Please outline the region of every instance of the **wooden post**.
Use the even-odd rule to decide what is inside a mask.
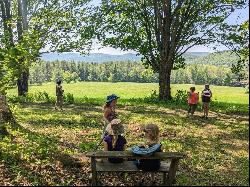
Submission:
[[[96,165],[96,161],[95,157],[91,157],[91,161],[92,175],[92,186],[97,186],[97,178]]]
[[[173,158],[171,161],[170,167],[167,179],[167,185],[170,186],[172,185],[175,179],[175,177],[178,165],[179,159],[177,159]]]

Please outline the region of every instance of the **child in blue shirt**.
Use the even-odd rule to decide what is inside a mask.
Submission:
[[[145,143],[144,143],[138,146],[140,147],[147,148],[154,146],[155,144],[159,144],[159,128],[157,125],[153,124],[148,124],[143,130],[145,134]],[[139,159],[141,160],[137,160],[135,163],[138,168],[138,169],[146,171],[155,171],[159,170],[161,163],[160,164],[160,159]],[[161,147],[160,147],[157,152],[162,152]]]

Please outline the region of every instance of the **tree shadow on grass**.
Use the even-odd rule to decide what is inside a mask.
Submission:
[[[64,111],[63,112],[54,110],[54,104],[46,103],[22,103],[21,106],[25,108],[31,108],[35,111],[40,111],[41,109],[48,110],[55,112],[64,113],[64,112],[73,111],[76,113],[79,112],[91,111],[96,112],[102,112],[102,106],[96,105],[92,104],[94,105],[77,104],[65,104],[64,103],[63,108],[68,110]]]
[[[203,137],[199,134],[194,136],[186,134],[182,136],[173,136],[172,138],[168,137],[170,144],[173,139],[173,144],[170,146],[176,146],[175,142],[182,145],[179,150],[183,152],[189,152],[192,154],[186,159],[192,164],[191,171],[195,173],[196,169],[202,165],[204,168],[199,175],[201,178],[200,180],[191,184],[223,184],[227,183],[216,179],[213,183],[210,183],[211,178],[216,177],[220,177],[220,173],[211,170],[213,176],[208,176],[213,163],[222,165],[228,163],[223,159],[229,157],[235,160],[234,155],[229,152],[221,151],[225,147],[233,151],[240,151],[244,148],[238,146],[231,143],[227,143],[220,141],[225,138],[225,134],[217,134],[211,134],[209,138]],[[228,138],[235,138],[242,140],[242,135],[246,135],[248,129],[238,129],[237,122],[227,125],[226,125],[216,117],[204,120],[198,117],[188,118],[181,116],[177,113],[171,113],[162,114],[153,107],[145,107],[145,113],[142,106],[139,110],[136,110],[137,107],[132,108],[128,107],[127,109],[122,108],[124,116],[124,119],[129,118],[128,121],[134,116],[139,115],[150,116],[161,121],[162,122],[168,124],[168,127],[173,128],[175,126],[181,127],[180,131],[185,128],[187,130],[190,125],[194,130],[203,130],[208,125],[214,126],[226,130],[230,125],[231,131],[227,134]],[[73,160],[71,161],[72,156],[62,153],[57,147],[61,142],[57,139],[56,139],[41,135],[37,133],[26,131],[31,134],[34,133],[34,141],[43,148],[46,145],[52,144],[51,148],[42,149],[38,154],[34,153],[40,159],[45,159],[49,156],[54,162],[59,161],[63,165],[56,167],[62,168],[65,174],[61,174],[62,170],[58,171],[55,166],[47,166],[51,172],[55,177],[52,179],[53,183],[60,184],[76,184],[75,181],[80,178],[84,181],[88,180],[88,174],[82,175],[87,179],[83,179],[75,173],[83,173],[82,169],[78,169],[77,165],[72,164]],[[230,175],[226,175],[228,184],[235,183],[230,180]],[[245,164],[236,166],[234,165],[239,171],[241,167],[245,167]],[[205,154],[209,154],[206,158],[209,160],[202,160]],[[196,176],[191,175],[192,179],[198,178]],[[65,179],[70,181],[66,182],[61,182]],[[208,141],[209,144],[204,144],[204,141]],[[72,150],[72,144],[68,146]],[[242,179],[242,176],[238,176],[238,179]],[[33,139],[31,135],[29,135],[30,139]],[[47,110],[45,106],[43,110]],[[125,114],[124,110],[128,110]],[[55,146],[53,142],[57,142]],[[245,163],[246,159],[242,159]],[[71,183],[69,178],[73,180]],[[44,157],[39,157],[44,154]],[[90,114],[89,119],[92,118]],[[93,128],[91,125],[89,128]],[[246,140],[246,136],[243,139]],[[203,154],[200,154],[201,150]],[[39,181],[43,183],[45,181]],[[211,160],[212,164],[209,163]],[[34,149],[39,149],[39,147]],[[66,175],[70,177],[65,177]],[[48,183],[46,179],[46,183]]]
[[[218,112],[223,114],[234,115],[248,115],[249,111],[249,104],[235,103],[216,101],[212,101],[210,105],[210,110],[214,112]],[[152,106],[168,108],[173,110],[178,109],[187,110],[188,106],[187,103],[182,102],[170,101],[165,101],[167,102],[161,101],[155,100],[155,101],[143,98],[134,98],[130,99],[122,99],[123,104],[124,103],[128,103],[130,105],[135,105]],[[197,110],[201,110],[201,104],[198,105],[199,109]]]
[[[195,116],[191,118],[186,118],[188,117],[182,115],[184,111],[181,113],[169,110],[165,110],[160,108],[140,106],[134,107],[135,106],[131,106],[119,109],[120,118],[125,122],[130,121],[133,116],[138,114],[153,118],[158,119],[164,123],[169,126],[180,126],[187,127],[193,124],[195,128],[202,128],[208,125],[212,125],[220,129],[225,130],[229,127],[234,130],[235,138],[246,140],[245,139],[249,137],[245,134],[249,131],[245,128],[244,132],[241,130],[245,125],[240,126],[240,131],[239,128],[239,122],[244,119],[232,118],[234,121],[229,124],[225,123],[225,119],[217,116],[209,117],[209,119],[203,119],[199,116]],[[48,108],[44,107],[42,103],[40,110],[33,110],[33,107],[28,106],[32,111],[23,111],[21,112],[23,116],[27,116],[30,114],[38,113],[38,119],[29,119],[27,122],[32,125],[39,126],[53,127],[54,126],[62,126],[68,128],[76,128],[76,127],[84,129],[93,128],[99,129],[103,129],[103,126],[101,118],[102,114],[97,108],[97,111],[93,108],[90,107],[93,111],[101,113],[99,114],[89,114],[81,115],[79,119],[74,119],[75,113],[62,113],[58,112],[53,114],[48,118],[43,118],[39,119],[39,116],[45,115],[51,112]],[[73,108],[66,108],[69,110],[73,110]],[[35,106],[39,108],[39,105],[36,104]]]
[[[34,109],[34,105],[30,106],[31,105],[26,105],[22,107],[27,109],[29,110],[23,110],[19,112],[19,116],[20,120],[22,120],[32,125],[37,126],[53,127],[54,126],[62,126],[68,128],[77,128],[75,127],[84,128],[96,128],[102,125],[101,114],[97,114],[89,113],[83,111],[83,112],[76,113],[67,111],[59,112],[61,111],[52,111],[46,107],[42,104],[40,110],[38,104],[36,104]],[[31,116],[33,118],[27,118],[27,116]],[[94,109],[92,110],[96,112]]]
[[[9,173],[15,185],[19,185],[23,183],[19,181],[28,181],[27,185],[51,185],[55,184],[64,185],[72,185],[76,183],[80,183],[77,185],[85,185],[89,184],[88,177],[88,173],[84,172],[83,167],[89,167],[88,163],[84,166],[79,160],[66,153],[64,153],[60,150],[58,146],[60,141],[55,138],[46,136],[33,132],[14,122],[9,129],[11,131],[15,130],[19,133],[11,134],[11,141],[6,143],[7,148],[4,147],[0,148],[1,152],[1,159],[6,163],[5,166],[7,173]],[[20,141],[20,137],[26,144],[22,145]],[[72,177],[76,177],[73,180]],[[87,183],[82,183],[85,181]],[[22,137],[20,136],[25,135]]]

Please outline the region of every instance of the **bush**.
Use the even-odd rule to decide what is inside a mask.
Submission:
[[[64,102],[69,104],[73,104],[74,102],[74,98],[73,94],[69,93],[68,93],[64,95]]]
[[[49,95],[47,92],[37,92],[39,93],[35,93],[34,96],[34,100],[40,102],[38,101],[42,102],[51,103],[53,102],[53,100]]]
[[[183,103],[183,104],[187,102],[187,96],[188,98],[187,91],[185,90],[177,90],[177,94],[176,92],[174,99],[174,102],[179,103]]]
[[[144,98],[144,101],[148,103],[157,102],[155,103],[159,102],[159,96],[156,91],[157,90],[152,90],[152,94],[151,92],[150,96]]]
[[[46,92],[38,92],[36,93],[29,93],[25,96],[12,96],[8,98],[9,101],[13,103],[24,103],[39,102],[52,103],[56,100],[53,97],[49,96],[50,95]]]
[[[33,94],[28,94],[25,96],[14,96],[8,97],[8,100],[13,103],[25,103],[34,102],[35,100]]]

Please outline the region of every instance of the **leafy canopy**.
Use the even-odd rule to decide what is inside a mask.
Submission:
[[[155,71],[159,71],[159,67],[162,60],[170,62],[168,66],[172,69],[177,69],[185,66],[183,55],[187,50],[196,45],[206,45],[219,41],[216,34],[220,29],[225,27],[225,20],[235,9],[239,9],[246,5],[247,1],[241,0],[218,0],[214,1],[194,0],[154,0],[150,1],[140,0],[102,0],[101,5],[96,7],[96,10],[92,17],[97,37],[105,46],[109,46],[126,50],[130,49],[135,51],[139,54],[143,55],[144,63],[147,67],[151,66]]]

